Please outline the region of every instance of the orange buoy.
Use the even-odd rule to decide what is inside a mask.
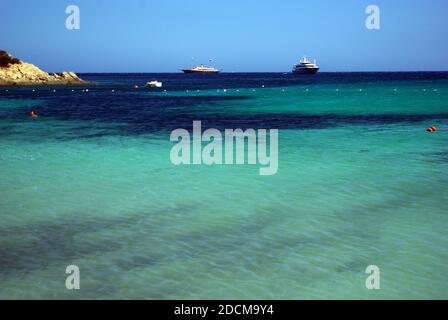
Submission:
[[[436,132],[437,131],[437,127],[435,126],[433,126],[428,128],[427,127],[426,131],[432,133],[432,132]]]

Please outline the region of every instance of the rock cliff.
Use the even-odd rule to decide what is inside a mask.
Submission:
[[[48,73],[31,64],[22,61],[5,52],[0,50],[0,86],[23,85],[63,85],[86,84],[90,83],[79,78],[74,72]]]

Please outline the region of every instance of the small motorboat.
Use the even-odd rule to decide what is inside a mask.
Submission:
[[[152,80],[152,81],[147,82],[146,86],[153,88],[162,88],[163,85],[162,82],[156,80]]]

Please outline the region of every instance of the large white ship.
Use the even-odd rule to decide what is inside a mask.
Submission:
[[[292,72],[296,74],[316,74],[319,70],[320,69],[316,63],[316,61],[315,60],[313,64],[308,60],[306,56],[299,62],[299,63],[294,65],[293,68]]]
[[[182,71],[185,73],[219,73],[219,70],[213,67],[207,67],[201,64],[200,66],[189,69],[183,69]]]

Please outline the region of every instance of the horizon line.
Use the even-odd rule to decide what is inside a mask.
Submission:
[[[317,74],[340,73],[444,73],[448,73],[448,70],[415,70],[387,71],[379,70],[377,71],[321,71]],[[75,70],[76,73],[81,74],[146,74],[150,73],[177,74],[184,74],[183,72],[163,71],[143,71],[139,72],[133,71],[105,71],[84,71],[80,72]],[[222,71],[214,75],[224,74],[247,73],[272,73],[291,74],[295,74],[290,71]]]

